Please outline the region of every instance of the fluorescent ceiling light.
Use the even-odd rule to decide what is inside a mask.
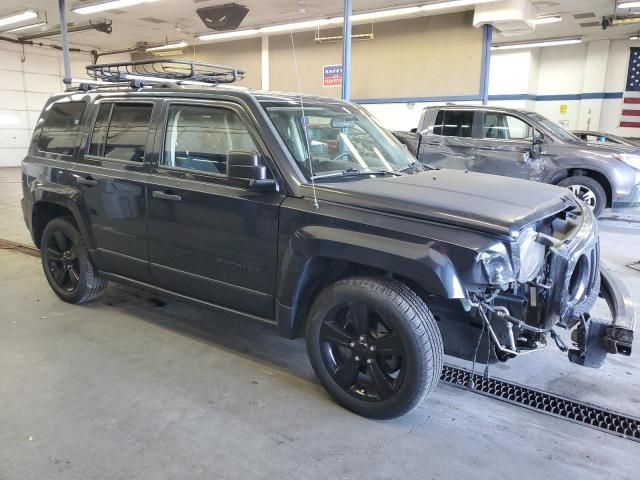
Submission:
[[[1,18],[0,19],[0,26],[10,25],[11,24],[18,23],[32,19],[38,16],[37,12],[33,10],[28,10],[21,13]]]
[[[555,46],[566,45],[581,43],[582,39],[578,37],[569,38],[553,39],[536,41],[506,44],[496,44],[491,47],[492,50],[503,50],[514,49],[531,48]]]
[[[629,40],[634,41],[640,39],[640,36],[637,34],[635,34],[631,36],[630,35]]]
[[[422,11],[432,11],[444,9],[476,5],[476,4],[489,3],[497,1],[498,0],[452,0],[448,1],[443,1],[436,3],[432,3],[424,5],[418,8]]]
[[[259,31],[261,33],[270,33],[283,32],[293,30],[301,30],[314,27],[324,26],[329,24],[331,22],[327,19],[317,19],[315,20],[303,21],[264,27],[260,28]]]
[[[151,52],[164,50],[179,49],[188,46],[187,42],[183,41],[179,41],[181,42],[177,42],[158,46],[146,48],[146,52]]]
[[[109,0],[107,1],[94,2],[89,4],[79,4],[72,8],[71,11],[80,14],[90,14],[104,11],[132,6],[144,3],[152,2],[157,0]]]
[[[45,22],[37,22],[39,23],[35,23],[22,26],[7,30],[6,30],[2,33],[11,33],[25,30],[33,28],[40,27],[47,25],[47,23]]]
[[[618,8],[633,8],[640,7],[640,1],[631,1],[629,2],[623,2],[617,5]]]
[[[537,25],[547,24],[561,22],[563,17],[555,15],[557,16],[551,16],[539,17],[535,19],[534,18],[534,23]]]
[[[198,36],[199,40],[204,41],[222,40],[235,38],[239,38],[251,36],[259,34],[259,29],[249,29],[247,30],[240,30],[231,32],[208,34]]]
[[[357,14],[353,14],[351,17],[352,21],[358,21],[371,20],[396,16],[411,14],[420,12],[421,8],[419,7],[407,7],[405,8],[400,8],[396,9],[386,10]]]

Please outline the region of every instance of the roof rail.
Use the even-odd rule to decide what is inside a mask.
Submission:
[[[232,83],[239,79],[244,78],[245,71],[229,66],[184,60],[168,59],[154,59],[106,64],[86,65],[86,72],[94,80],[102,82],[119,83],[130,81],[135,81],[145,85],[170,83],[177,84],[198,84],[213,85],[225,83]]]

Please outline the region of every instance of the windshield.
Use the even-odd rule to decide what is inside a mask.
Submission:
[[[275,127],[302,172],[308,180],[352,175],[360,173],[398,172],[414,165],[417,161],[400,144],[396,142],[368,116],[357,107],[342,103],[332,103],[328,100],[322,103],[315,101],[304,101],[303,109],[297,101],[269,102],[261,102]]]
[[[544,125],[548,129],[552,131],[560,140],[568,142],[582,142],[579,138],[550,120],[545,117],[541,115],[536,113],[532,113],[531,116],[540,123]]]

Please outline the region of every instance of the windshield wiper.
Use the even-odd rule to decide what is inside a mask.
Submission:
[[[350,168],[345,170],[325,173],[323,174],[315,175],[312,177],[314,180],[326,178],[349,176],[372,175],[384,175],[388,174],[400,176],[404,174],[398,171],[379,169],[364,169]]]

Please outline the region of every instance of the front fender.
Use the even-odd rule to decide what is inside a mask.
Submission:
[[[417,283],[430,293],[447,298],[467,298],[467,293],[460,280],[454,266],[448,257],[427,243],[413,242],[363,233],[322,226],[307,226],[297,230],[290,240],[283,255],[278,279],[277,298],[282,305],[294,306],[297,302],[304,278],[311,260],[319,257],[344,261],[378,269],[405,277]]]

